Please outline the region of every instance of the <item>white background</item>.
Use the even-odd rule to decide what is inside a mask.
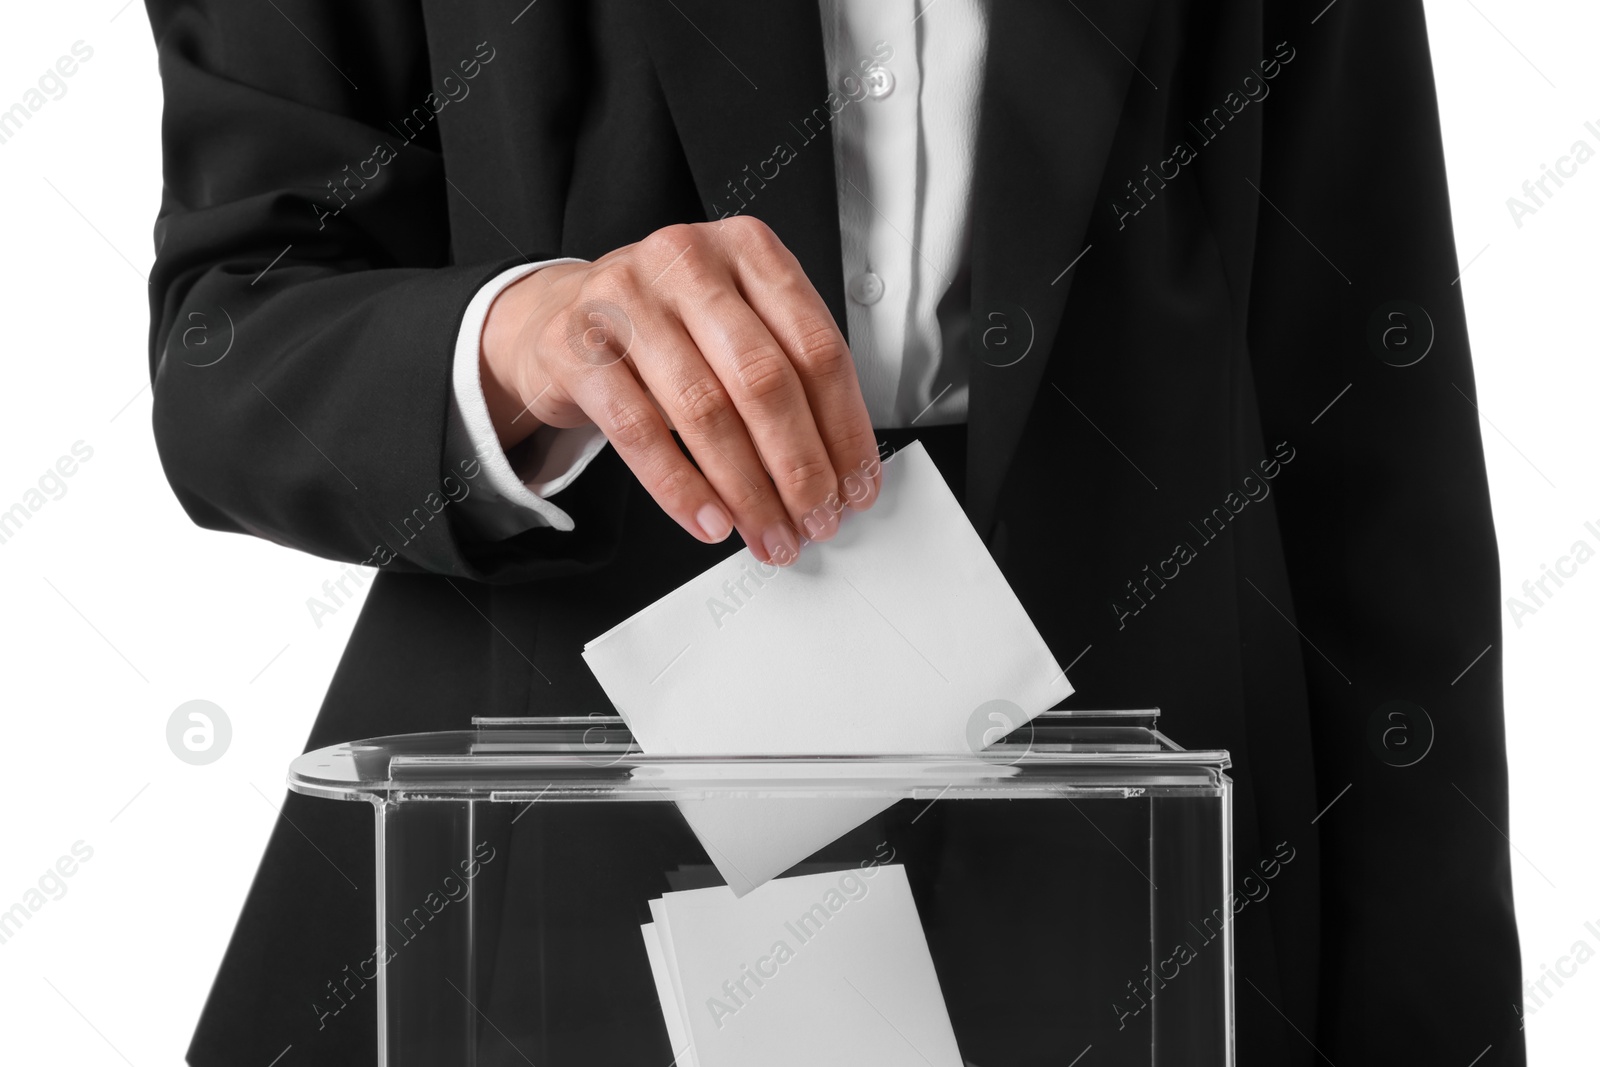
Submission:
[[[305,603],[339,567],[249,538],[203,532],[189,523],[166,487],[149,432],[146,283],[160,184],[160,91],[150,30],[140,5],[106,0],[12,5],[0,43],[0,109],[15,103],[79,39],[95,54],[0,152],[0,308],[6,367],[0,398],[0,511],[14,503],[80,440],[94,455],[0,552],[0,690],[7,714],[0,791],[0,911],[16,902],[78,841],[94,854],[0,951],[0,1060],[144,1066],[179,1063],[273,821],[287,763],[299,750],[357,611],[351,604],[315,626]],[[1505,203],[1580,138],[1600,150],[1600,64],[1600,7],[1575,1],[1429,0],[1430,19],[1462,279],[1472,337],[1506,597],[1568,550],[1600,516],[1597,327],[1600,158],[1583,167],[1519,229]],[[1595,652],[1600,644],[1600,561],[1590,562],[1519,627],[1504,617],[1515,885],[1526,975],[1536,976],[1582,939],[1600,949],[1584,922],[1600,923],[1600,867],[1595,834]],[[1526,1024],[1533,1063],[1592,1063],[1600,997],[1600,962],[1587,963]],[[223,706],[234,727],[231,748],[211,766],[187,766],[167,750],[165,723],[178,704],[201,697]],[[1422,195],[1396,183],[1394,198]]]

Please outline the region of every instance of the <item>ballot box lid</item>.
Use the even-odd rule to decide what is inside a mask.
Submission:
[[[292,762],[288,777],[289,789],[309,796],[388,803],[478,800],[531,801],[664,801],[710,796],[1049,797],[1221,796],[1228,787],[1226,750],[1185,750],[1157,729],[1159,709],[1046,712],[1004,735],[980,719],[975,724],[970,751],[962,754],[652,756],[641,751],[621,717],[475,718],[472,729],[383,737],[345,743],[307,752]]]

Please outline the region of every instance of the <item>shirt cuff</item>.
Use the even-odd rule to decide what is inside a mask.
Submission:
[[[599,428],[591,424],[575,428],[542,427],[508,452],[502,449],[489,414],[480,379],[481,336],[491,304],[504,289],[534,271],[550,265],[587,262],[581,259],[561,258],[516,266],[498,275],[478,291],[465,310],[454,353],[451,406],[446,429],[446,470],[476,471],[467,493],[455,502],[461,516],[476,533],[490,540],[504,540],[530,529],[546,526],[569,532],[575,527],[571,516],[547,499],[570,485],[608,442]]]

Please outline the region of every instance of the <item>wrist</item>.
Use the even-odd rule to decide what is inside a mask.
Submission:
[[[479,357],[479,379],[486,406],[501,447],[507,450],[524,440],[543,424],[529,408],[544,386],[534,384],[532,339],[538,334],[531,326],[537,316],[537,310],[550,283],[565,271],[583,264],[557,264],[534,271],[514,282],[498,294],[489,309],[480,338]]]

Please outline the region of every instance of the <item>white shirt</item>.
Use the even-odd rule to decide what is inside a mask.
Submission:
[[[966,419],[969,309],[970,192],[981,80],[987,33],[987,0],[820,0],[824,52],[832,88],[844,101],[832,124],[849,341],[872,425],[887,428],[958,423]],[[459,501],[464,512],[485,535],[504,538],[541,525],[571,531],[572,519],[549,498],[571,483],[608,442],[595,425],[569,429],[542,427],[508,454],[500,448],[479,381],[480,338],[489,307],[503,288],[543,266],[578,261],[561,259],[521,265],[500,274],[475,295],[464,316],[454,356],[452,411],[447,449],[452,461],[476,454],[484,472],[479,491]]]

